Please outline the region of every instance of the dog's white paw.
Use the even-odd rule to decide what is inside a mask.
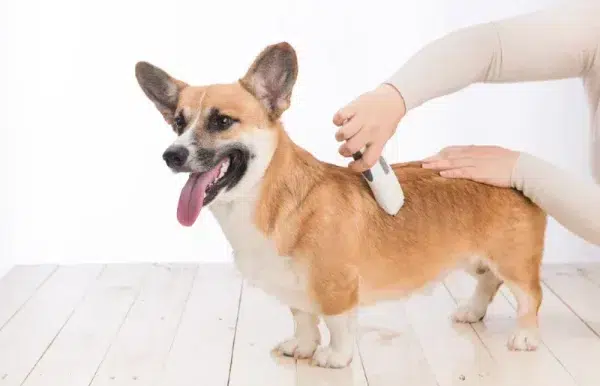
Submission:
[[[528,329],[519,329],[513,333],[509,339],[507,345],[510,351],[535,351],[539,345],[540,341],[537,331],[535,331]]]
[[[294,337],[278,344],[275,349],[278,354],[299,359],[306,359],[312,357],[316,350],[318,346],[318,342],[310,339],[300,339]]]
[[[479,307],[475,307],[470,304],[466,304],[468,305],[459,306],[451,316],[452,321],[458,323],[475,323],[481,321],[485,315],[486,310]]]
[[[319,347],[314,354],[312,360],[312,365],[313,365],[325,368],[337,368],[335,369],[343,368],[349,365],[352,360],[353,355],[353,351],[346,352],[342,352],[333,350],[330,346],[325,347]]]

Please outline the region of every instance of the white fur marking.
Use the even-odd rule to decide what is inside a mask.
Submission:
[[[354,347],[356,336],[356,312],[353,310],[343,314],[332,316],[322,316],[330,333],[330,342],[329,346],[318,348],[313,357],[313,364],[321,367],[330,368],[342,368],[348,366],[352,360],[354,353]]]
[[[190,154],[194,154],[197,151],[196,146],[192,145],[196,142],[194,136],[195,128],[203,112],[202,107],[202,102],[206,96],[206,92],[204,92],[200,100],[199,105],[199,109],[193,120],[187,125],[182,134],[177,137],[171,146],[183,146],[188,150]],[[194,157],[189,157],[187,161],[188,164],[194,162]],[[199,166],[194,164],[190,165],[194,170]],[[189,109],[184,107],[184,111],[189,111]]]
[[[510,337],[507,344],[509,350],[514,351],[535,351],[539,345],[540,341],[538,330],[534,329],[518,328]]]
[[[270,162],[275,151],[276,145],[276,134],[271,130],[256,128],[247,132],[232,140],[225,140],[217,141],[216,146],[217,148],[235,143],[240,143],[246,146],[255,157],[249,160],[248,167],[244,176],[240,182],[231,191],[222,191],[215,201],[231,201],[255,196],[259,189],[259,185]]]
[[[202,115],[203,110],[202,107],[202,103],[206,95],[206,90],[202,95],[202,96],[198,104],[198,112],[191,123],[188,126],[189,128],[193,130],[196,126]]]
[[[516,331],[510,336],[508,343],[508,349],[516,351],[532,351],[536,350],[540,342],[539,332],[537,326],[523,326],[521,320],[518,320],[518,326]],[[530,295],[517,286],[512,283],[507,282],[512,292],[516,298],[518,306],[518,319],[522,318],[531,313],[535,307],[534,302]]]
[[[485,316],[488,307],[492,299],[496,293],[501,282],[489,267],[487,272],[479,274],[473,274],[476,278],[478,282],[473,294],[467,303],[459,306],[452,316],[452,321],[459,323],[475,323],[480,321]],[[475,272],[480,265],[477,265],[473,270]]]
[[[295,324],[295,332],[293,337],[279,344],[276,348],[276,350],[279,354],[300,359],[304,359],[312,357],[320,342],[320,332],[318,326],[319,319],[314,315],[301,311],[296,310],[292,312]]]
[[[214,202],[210,207],[234,251],[234,260],[237,267],[249,284],[260,288],[290,307],[309,312],[315,312],[315,305],[310,299],[307,293],[307,276],[304,270],[305,268],[288,256],[279,256],[273,242],[265,237],[254,225],[254,213],[258,194],[253,198],[238,199],[234,202]]]
[[[186,129],[182,134],[177,137],[173,143],[174,146],[178,146],[177,145],[185,147],[192,153],[192,144],[194,141],[194,131],[193,126],[189,125]]]

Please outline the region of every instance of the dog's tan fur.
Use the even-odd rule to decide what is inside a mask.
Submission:
[[[421,168],[419,161],[392,165],[405,193],[405,204],[396,216],[390,216],[378,207],[368,186],[361,176],[346,168],[322,162],[294,143],[278,119],[288,106],[291,91],[274,104],[267,105],[258,87],[251,82],[251,76],[259,61],[274,47],[281,50],[293,50],[287,43],[269,47],[259,55],[246,76],[236,83],[196,87],[177,81],[181,90],[176,109],[187,111],[190,116],[203,107],[211,106],[238,118],[241,122],[230,130],[219,133],[209,133],[199,129],[195,136],[206,145],[251,134],[255,128],[271,131],[276,139],[275,150],[262,179],[251,220],[264,237],[273,242],[278,256],[287,256],[306,273],[306,292],[317,307],[316,314],[327,316],[345,315],[359,305],[407,295],[435,281],[454,268],[465,268],[479,280],[476,297],[484,312],[502,282],[507,283],[519,302],[519,329],[537,331],[537,314],[542,298],[539,273],[543,250],[546,214],[516,190],[494,187],[466,180],[442,178],[435,172]],[[529,336],[511,345],[513,349],[535,349],[533,338]],[[459,321],[476,321],[483,316],[477,311],[474,316],[458,316]],[[173,112],[162,113],[169,122]],[[299,311],[292,308],[295,317]]]

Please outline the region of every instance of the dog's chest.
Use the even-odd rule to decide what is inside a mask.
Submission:
[[[253,222],[254,202],[250,201],[239,202],[215,205],[212,210],[233,249],[235,265],[249,284],[255,286],[276,297],[282,302],[292,307],[306,309],[311,307],[310,303],[306,294],[307,284],[307,277],[304,266],[290,257],[279,255],[272,240],[267,239],[256,227]]]

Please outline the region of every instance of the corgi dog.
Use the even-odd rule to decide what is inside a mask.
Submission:
[[[242,77],[230,83],[197,86],[188,84],[147,62],[138,62],[135,67],[136,80],[177,136],[161,155],[171,171],[190,174],[179,198],[177,217],[182,226],[192,226],[205,206],[212,212],[233,249],[235,264],[248,284],[257,286],[289,307],[295,326],[294,333],[275,348],[283,356],[310,359],[315,366],[341,369],[351,364],[356,336],[357,308],[384,300],[401,299],[435,282],[454,269],[464,269],[476,278],[477,286],[470,300],[453,314],[454,322],[473,323],[481,320],[502,283],[506,284],[518,302],[516,326],[507,343],[509,350],[535,350],[539,343],[538,312],[542,299],[540,272],[546,225],[546,214],[520,192],[460,179],[446,179],[415,161],[390,165],[405,191],[405,204],[396,216],[387,215],[378,205],[365,180],[351,169],[321,161],[293,142],[281,123],[280,117],[289,107],[298,72],[297,54],[290,44],[284,42],[264,47]],[[330,333],[330,344],[322,346],[318,326],[321,318]]]

